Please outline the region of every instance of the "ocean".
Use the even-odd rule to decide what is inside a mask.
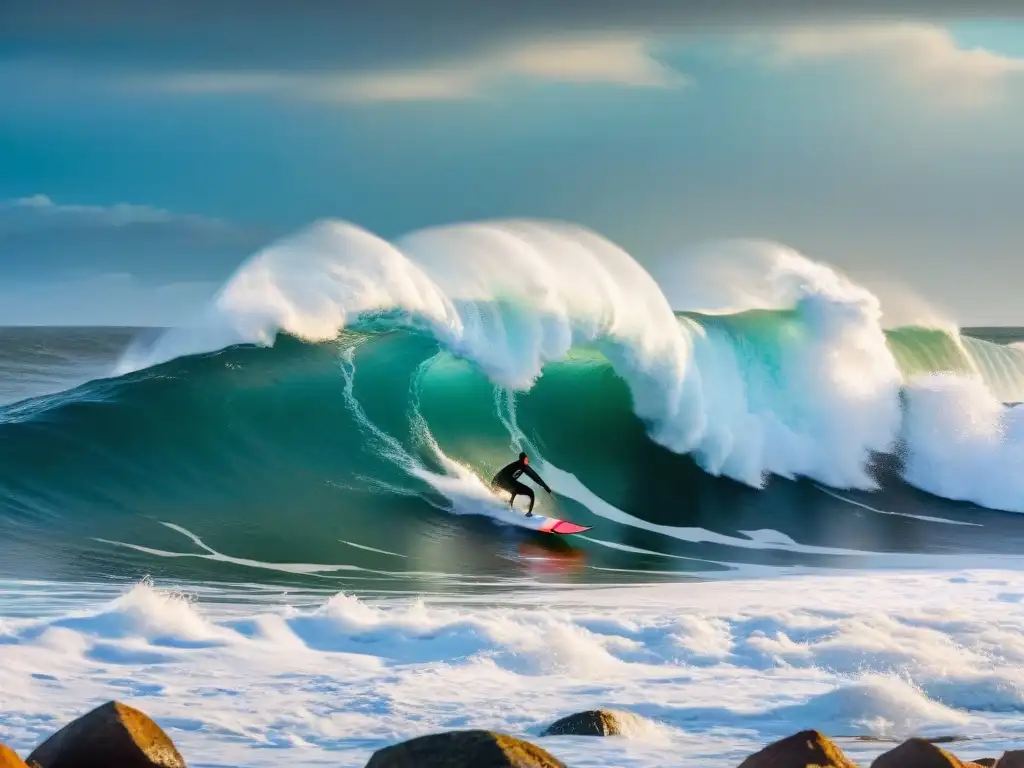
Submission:
[[[141,708],[163,725],[192,765],[200,766],[363,765],[374,749],[435,730],[485,726],[532,739],[572,766],[734,765],[769,741],[808,727],[833,735],[853,757],[871,757],[910,735],[955,738],[964,758],[996,753],[1022,734],[1024,640],[1024,472],[1024,328],[959,328],[934,318],[888,326],[872,293],[826,266],[777,246],[752,245],[763,268],[743,285],[654,275],[595,233],[561,226],[509,222],[441,228],[390,243],[349,224],[328,220],[270,246],[239,267],[204,314],[172,328],[4,328],[0,335],[0,741],[25,751],[75,715],[114,697]],[[532,532],[485,484],[522,449],[556,493],[538,493],[537,512],[593,527],[565,538]],[[538,736],[557,717],[599,705],[637,714],[634,732],[613,740]]]

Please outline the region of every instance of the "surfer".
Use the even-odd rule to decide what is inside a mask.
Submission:
[[[493,487],[510,492],[511,496],[509,500],[510,507],[514,508],[514,500],[517,495],[526,495],[529,499],[529,506],[526,516],[531,516],[535,498],[534,490],[516,479],[525,472],[528,476],[540,485],[550,494],[552,490],[535,471],[528,466],[529,460],[525,452],[521,452],[517,460],[502,468],[493,479],[491,483]]]

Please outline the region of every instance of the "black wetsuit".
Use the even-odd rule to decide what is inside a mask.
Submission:
[[[512,495],[508,503],[512,506],[517,495],[526,495],[529,499],[529,508],[527,514],[531,516],[535,498],[534,490],[516,479],[525,472],[531,478],[551,494],[551,489],[533,469],[520,459],[502,468],[492,480],[492,486],[509,491]]]

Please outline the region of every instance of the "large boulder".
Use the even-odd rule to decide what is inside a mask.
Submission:
[[[379,750],[372,755],[365,768],[566,768],[564,764],[540,747],[508,735],[484,730],[462,730],[426,735]]]
[[[740,768],[808,768],[812,765],[816,768],[857,768],[833,742],[816,730],[807,730],[773,743],[749,757],[741,763]]]
[[[872,768],[969,768],[976,764],[963,762],[958,758],[930,741],[919,738],[913,738],[906,741],[898,747],[877,757],[872,764]]]
[[[630,729],[638,720],[637,716],[631,713],[612,710],[599,709],[580,712],[564,717],[551,724],[542,734],[542,736],[570,735],[583,736],[617,736],[622,735]]]
[[[1006,752],[993,764],[998,766],[998,768],[1024,768],[1024,751],[1015,750]]]
[[[991,768],[997,764],[997,758],[980,758],[972,761],[973,765],[982,766],[982,768]],[[971,762],[966,764],[970,766]]]
[[[15,751],[0,743],[0,768],[27,768],[26,764],[18,755]]]
[[[41,768],[186,768],[185,762],[166,733],[144,713],[120,702],[111,701],[80,717],[57,732],[35,749],[28,758],[28,763],[37,762]]]

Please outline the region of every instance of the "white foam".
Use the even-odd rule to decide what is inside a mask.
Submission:
[[[1024,408],[1007,406],[997,400],[980,380],[946,375],[933,375],[919,378],[908,387],[906,412],[902,429],[902,437],[907,447],[905,478],[911,483],[929,492],[952,499],[969,501],[991,508],[1014,512],[1024,512]]]
[[[848,555],[864,554],[864,551],[799,544],[777,531],[756,532],[760,535],[743,538],[714,532],[703,528],[665,525],[648,521],[630,514],[606,502],[588,488],[572,474],[550,463],[539,459],[537,463],[551,486],[560,494],[579,502],[596,515],[620,524],[653,532],[681,541],[696,543],[710,543],[739,548],[756,550],[773,549],[813,554]]]
[[[366,551],[402,558],[406,558],[409,556],[406,555],[372,547],[370,546],[344,540],[339,540],[340,542],[352,547]]]
[[[346,563],[331,564],[275,562],[241,558],[217,551],[203,542],[200,537],[181,526],[171,523],[161,522],[166,526],[186,537],[203,551],[195,552],[165,550],[128,542],[95,538],[93,540],[113,546],[130,549],[165,558],[194,558],[229,564],[251,569],[258,573],[262,571],[297,574],[327,579],[332,578],[339,572],[345,572],[345,579],[349,581],[378,581],[411,577],[442,579],[452,585],[465,583],[458,579],[471,578],[458,573],[412,570],[406,569],[394,571],[368,568]],[[403,558],[407,556],[348,542],[343,542],[355,547]],[[499,579],[492,584],[504,583]]]
[[[997,753],[1005,743],[1023,738],[1024,600],[1024,576],[1019,572],[965,572],[814,577],[544,591],[524,589],[500,598],[477,594],[410,600],[369,600],[342,593],[299,608],[316,595],[289,596],[264,587],[232,588],[236,603],[204,585],[183,590],[215,598],[215,603],[142,584],[109,601],[108,586],[52,586],[45,618],[4,618],[0,633],[0,685],[5,697],[0,727],[3,738],[23,753],[70,718],[107,699],[116,698],[146,710],[165,727],[191,762],[254,768],[281,764],[362,767],[373,749],[431,731],[465,727],[491,728],[533,739],[573,766],[701,764],[731,767],[767,742],[805,728],[818,728],[834,736],[900,739],[913,735],[970,737],[970,757]],[[558,717],[595,706],[630,712],[630,727],[624,739],[540,738],[543,728]],[[889,745],[844,742],[852,756],[865,760]],[[0,600],[0,616],[24,599]],[[29,589],[40,600],[45,584]]]
[[[814,721],[818,729],[831,734],[867,734],[874,738],[897,741],[909,734],[925,737],[961,735],[963,730],[973,725],[976,718],[930,699],[918,688],[900,677],[867,675],[862,680],[841,686],[801,704],[777,710],[771,715],[793,721]]]
[[[313,575],[345,571],[360,571],[365,569],[349,564],[278,563],[234,557],[217,551],[205,544],[198,536],[177,524],[161,521],[161,524],[183,535],[200,548],[203,552],[183,552],[164,550],[127,542],[95,538],[96,541],[114,546],[131,549],[164,558],[196,558],[246,567],[291,573]]]
[[[818,489],[827,495],[840,501],[859,508],[879,514],[904,517],[921,520],[927,522],[974,527],[981,527],[981,524],[938,517],[879,509],[834,492],[819,485]]]

